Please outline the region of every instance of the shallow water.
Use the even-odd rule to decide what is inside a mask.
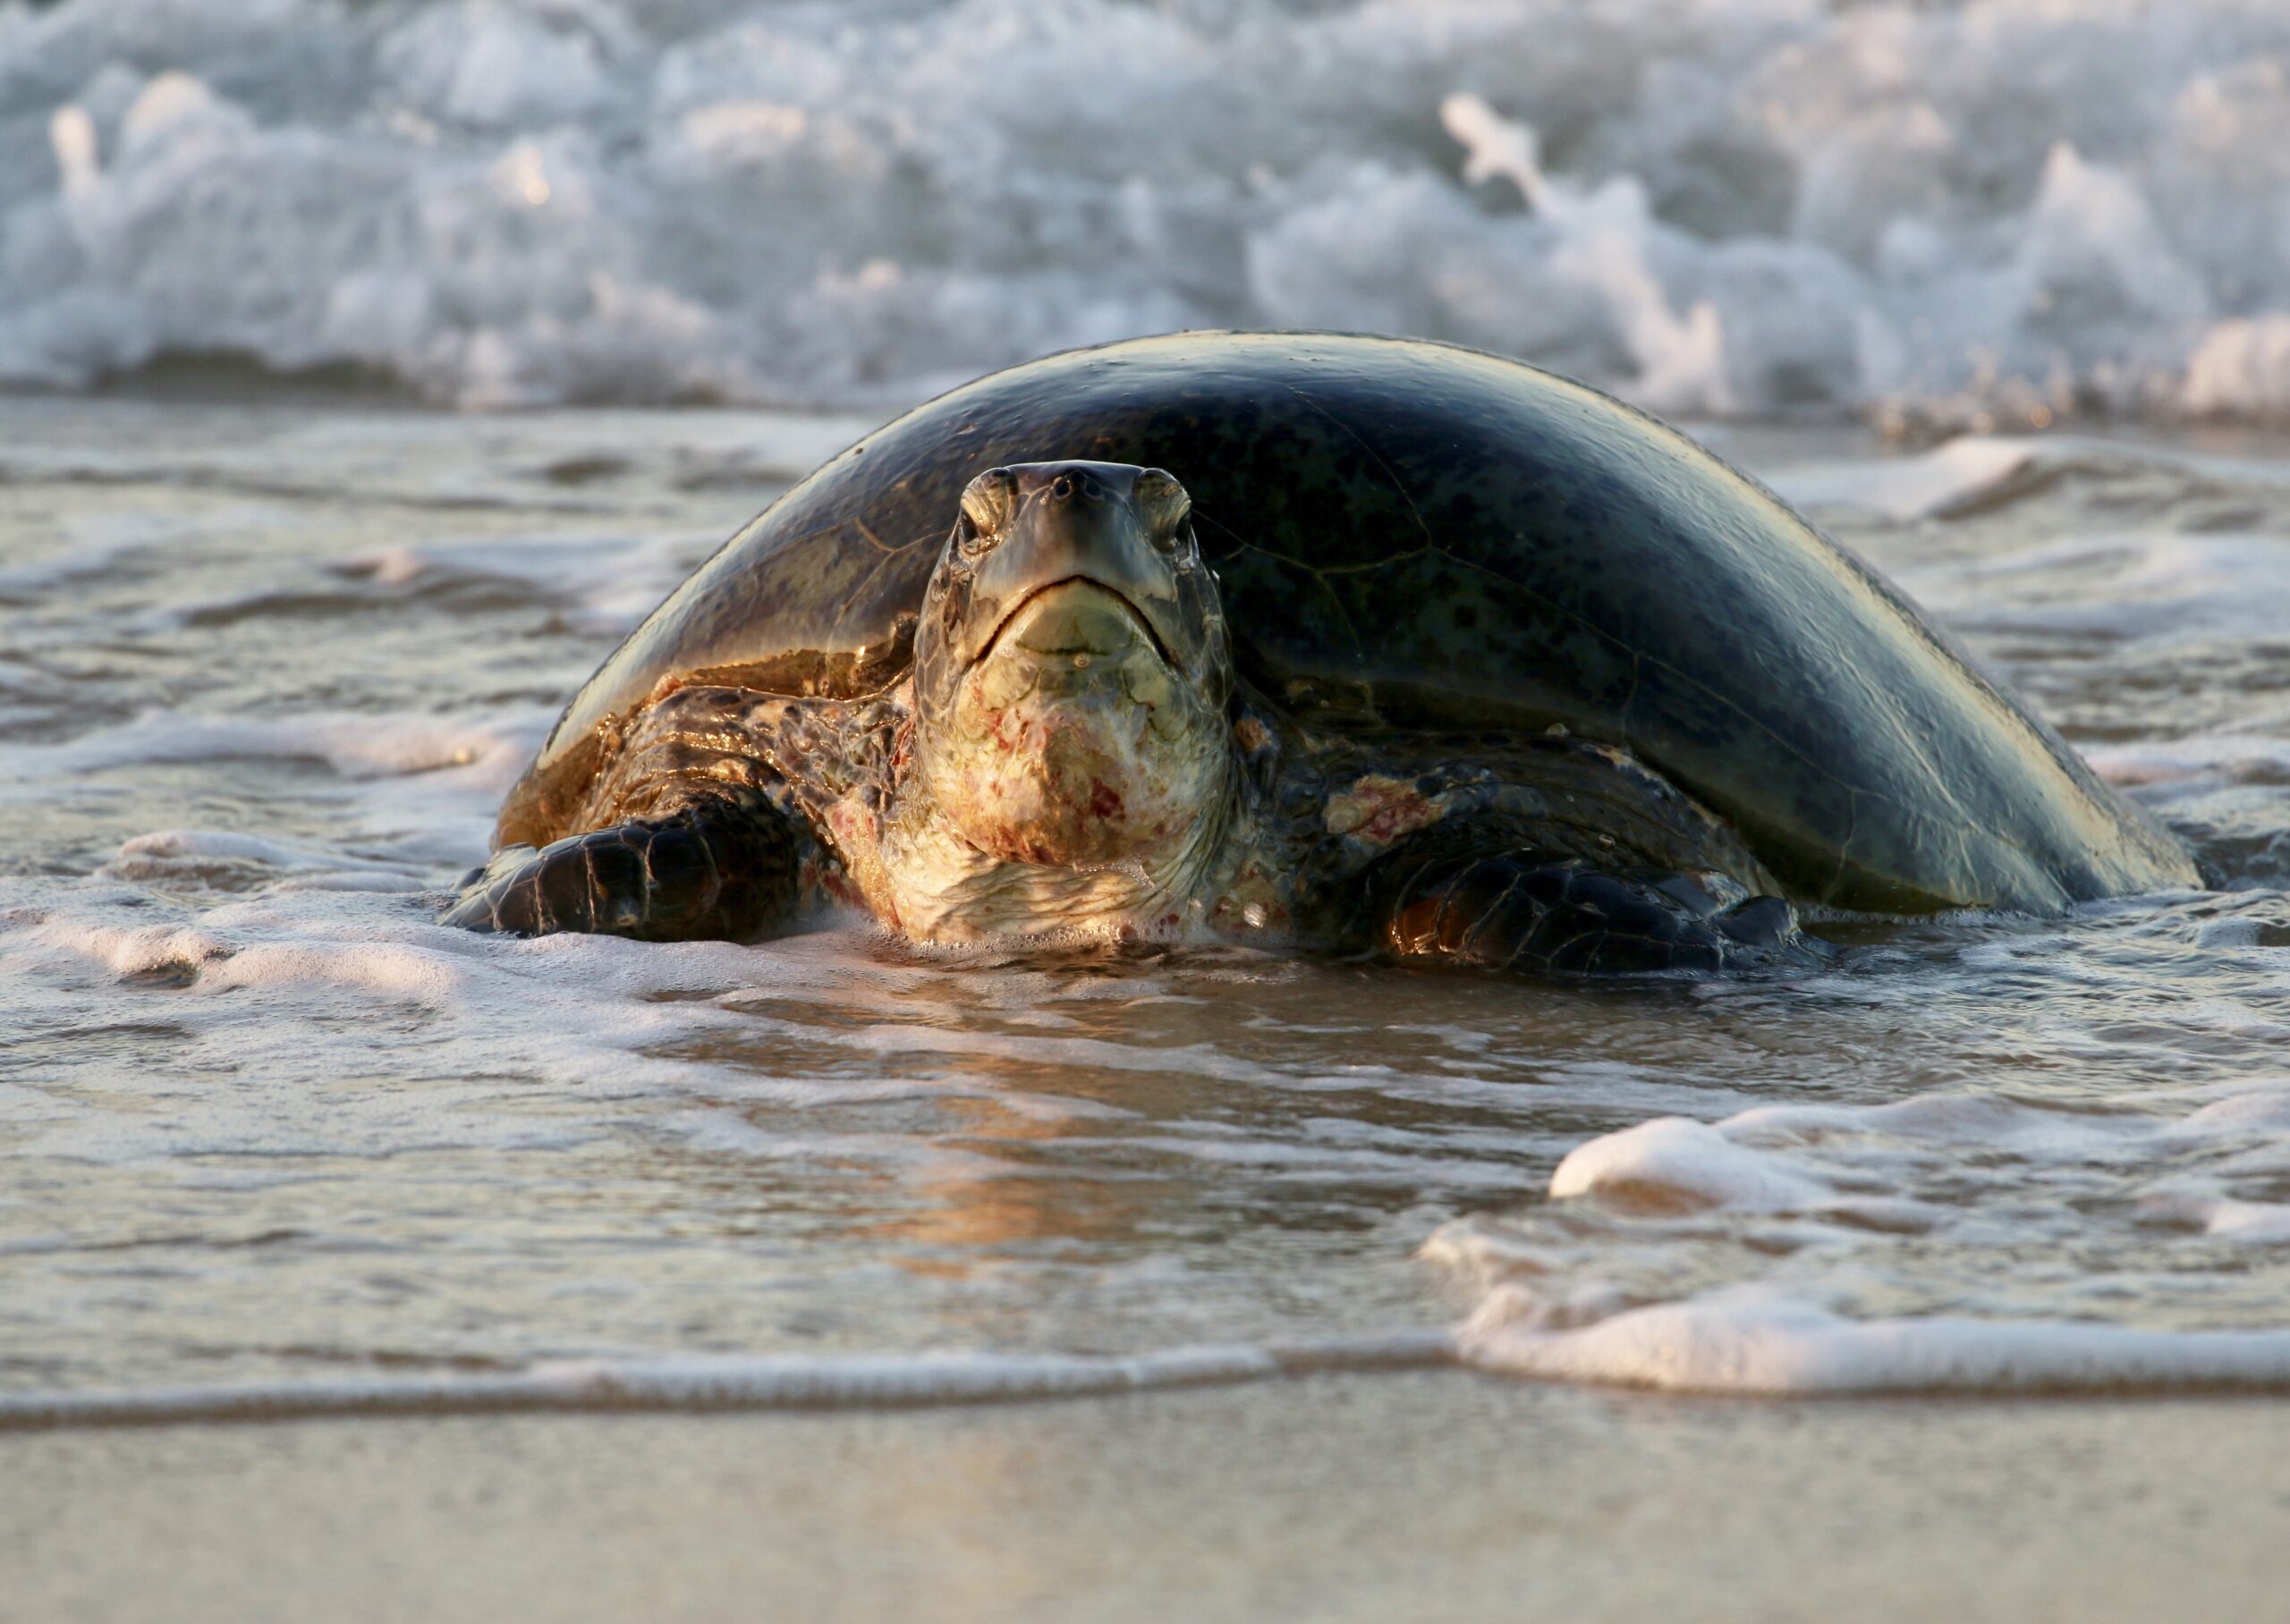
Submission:
[[[2218,890],[2090,907],[2070,919],[1831,924],[1844,955],[1818,976],[1581,986],[1308,961],[1231,950],[1103,956],[921,955],[851,929],[760,946],[479,939],[430,922],[555,709],[624,630],[725,534],[864,423],[757,413],[573,413],[474,419],[363,406],[40,400],[0,413],[0,1422],[298,1408],[890,1401],[1088,1391],[1455,1358],[1525,1374],[1740,1391],[2290,1383],[2290,456],[2265,440],[1967,439],[1896,458],[1848,433],[1713,436],[1896,576],[2128,790],[2197,842]]]

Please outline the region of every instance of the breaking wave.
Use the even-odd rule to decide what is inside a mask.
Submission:
[[[1046,351],[1185,326],[1324,326],[1417,333],[1531,358],[1674,414],[1825,413],[2035,427],[2079,412],[2278,418],[2290,412],[2290,13],[2272,0],[2018,0],[1835,5],[1807,0],[871,0],[853,4],[628,0],[85,0],[38,10],[0,4],[0,379],[71,387],[186,354],[242,354],[276,370],[352,366],[464,406],[704,399],[881,406]]]

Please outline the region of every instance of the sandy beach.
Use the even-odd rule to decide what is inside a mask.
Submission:
[[[1320,1378],[1267,1387],[1056,1403],[832,1415],[463,1418],[86,1431],[0,1438],[0,1619],[30,1624],[82,1620],[2011,1620],[2020,1624],[2269,1617],[2280,1601],[2290,1411],[2268,1400],[1772,1402],[1633,1398],[1446,1373]]]

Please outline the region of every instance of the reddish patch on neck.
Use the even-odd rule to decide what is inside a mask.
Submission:
[[[1090,809],[1093,815],[1102,819],[1111,820],[1121,816],[1124,810],[1124,802],[1120,793],[1101,780],[1093,780]]]
[[[1439,819],[1445,810],[1439,802],[1421,794],[1412,782],[1380,774],[1368,774],[1359,779],[1348,789],[1331,797],[1324,810],[1325,825],[1331,833],[1350,835],[1371,845],[1387,845]]]

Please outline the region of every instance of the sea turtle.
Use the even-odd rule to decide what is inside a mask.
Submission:
[[[786,932],[825,908],[857,909],[912,940],[1230,936],[1563,973],[1710,968],[1804,955],[1793,902],[1901,914],[1980,906],[2052,912],[2080,900],[2197,884],[2187,852],[2118,797],[1887,583],[1754,483],[1665,425],[1592,390],[1514,361],[1432,343],[1328,334],[1192,334],[1110,344],[1022,365],[951,392],[871,434],[799,484],[702,566],[619,647],[572,703],[500,814],[496,854],[445,917],[477,929],[749,939]]]

